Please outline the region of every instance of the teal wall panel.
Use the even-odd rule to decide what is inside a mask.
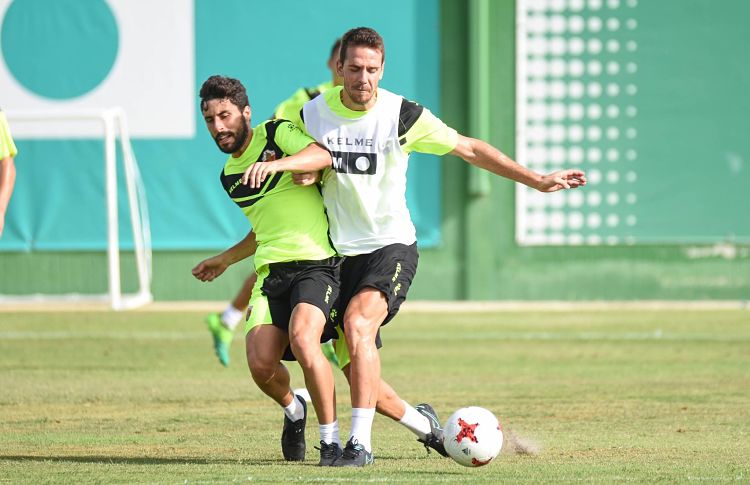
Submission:
[[[439,0],[385,0],[375,9],[357,10],[344,0],[334,0],[321,3],[292,0],[268,2],[243,0],[211,1],[169,0],[188,9],[169,13],[176,18],[194,20],[194,46],[184,47],[194,54],[194,91],[188,101],[196,119],[193,137],[134,136],[133,144],[145,187],[151,220],[153,247],[158,250],[222,250],[246,235],[248,222],[220,187],[218,176],[226,156],[219,152],[204,127],[198,105],[198,88],[209,75],[221,74],[240,78],[248,89],[255,125],[271,115],[276,105],[302,86],[311,86],[330,79],[326,63],[333,41],[350,28],[365,25],[374,27],[384,37],[387,47],[384,87],[415,100],[440,114]],[[5,232],[0,242],[0,251],[41,251],[105,249],[106,229],[103,182],[103,143],[90,137],[77,140],[18,138],[16,194],[10,204]],[[79,30],[90,26],[90,36],[111,36],[111,12],[103,1],[92,2],[90,10],[74,1],[76,9],[60,9],[55,0],[19,0],[0,13],[3,55],[20,85],[39,64],[34,49],[45,51],[45,43],[22,42],[24,34],[32,35],[42,19],[73,39]],[[407,198],[421,242],[426,248],[440,243],[441,197],[440,158],[418,155],[411,160]],[[120,230],[123,247],[132,248],[129,215],[120,172]],[[76,78],[45,76],[45,87],[32,87],[41,93],[69,93],[72,100],[81,92],[66,88],[54,92],[55,82],[76,82]],[[3,99],[5,77],[0,76],[0,104],[11,112],[25,109]],[[112,42],[101,42],[102,57],[111,54]],[[143,78],[160,77],[159,70],[139,73]],[[150,110],[161,113],[166,107],[154,102]],[[163,58],[164,70],[170,70],[170,58]],[[64,22],[81,23],[78,31]],[[120,56],[126,44],[121,31]],[[92,58],[99,50],[89,42]],[[95,29],[99,18],[104,27]],[[154,55],[162,55],[154,45]],[[34,17],[34,11],[46,12]]]
[[[419,269],[409,299],[456,300],[522,300],[747,299],[750,294],[750,246],[729,241],[713,244],[649,244],[629,246],[520,246],[515,239],[515,200],[517,185],[492,175],[477,183],[472,167],[453,157],[445,157],[439,167],[443,183],[439,191],[442,206],[439,243],[433,247],[421,247]],[[515,2],[508,0],[485,1],[486,15],[475,15],[477,2],[440,0],[438,40],[441,118],[464,134],[487,137],[491,143],[512,156],[516,156]],[[46,279],[67,278],[75,289],[104,285],[102,253],[67,254],[50,252],[38,257],[8,252],[0,254],[0,293],[26,292],[38,287],[52,289]],[[215,283],[201,284],[190,277],[190,267],[211,253],[207,251],[157,251],[154,256],[154,292],[157,299],[230,299],[245,276],[247,268],[239,266]],[[471,50],[474,22],[485,22],[490,28],[487,66],[482,66],[491,81],[482,98],[471,92],[476,81],[470,78],[479,60]],[[176,176],[190,196],[206,197],[204,184],[185,185],[176,160],[149,183],[168,186]],[[172,141],[165,148],[178,154],[175,158],[187,159],[196,154]],[[163,191],[151,190],[149,197],[168,203],[177,189],[173,187]],[[483,123],[477,123],[478,103],[485,103],[492,108]],[[325,76],[325,67],[317,64],[319,56],[309,56],[310,69],[319,69],[318,77]],[[205,137],[200,153],[216,155],[210,140]],[[224,227],[207,225],[203,230],[222,233],[233,228],[233,222]],[[230,59],[223,53],[216,60],[215,70]],[[386,39],[390,55],[402,48]],[[149,150],[161,143],[147,140],[139,142]],[[191,214],[183,214],[179,224],[191,224]],[[319,48],[325,50],[328,40],[324,34],[319,40]],[[126,287],[134,289],[132,272],[127,275]],[[418,49],[428,49],[431,43],[420,39]],[[281,91],[294,88],[299,82],[293,79]],[[213,168],[200,173],[206,177],[214,177]],[[14,273],[20,276],[11,280],[2,276]],[[190,163],[186,169],[193,170],[202,165]],[[263,110],[263,104],[253,103],[256,110]],[[202,13],[218,18],[218,12]],[[122,267],[133,264],[127,257]],[[386,79],[393,73],[389,64]]]

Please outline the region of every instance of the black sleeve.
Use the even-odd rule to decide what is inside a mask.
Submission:
[[[425,108],[417,103],[402,98],[399,119],[398,138],[403,137],[416,122],[419,118]]]

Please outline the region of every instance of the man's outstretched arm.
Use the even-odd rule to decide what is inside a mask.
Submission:
[[[503,153],[489,144],[481,140],[464,136],[458,134],[458,142],[456,146],[450,153],[461,158],[470,164],[523,184],[542,192],[553,192],[563,189],[575,188],[586,184],[585,172],[577,169],[562,170],[545,175],[539,174],[519,164]]]

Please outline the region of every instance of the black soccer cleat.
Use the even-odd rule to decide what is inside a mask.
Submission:
[[[317,466],[333,466],[334,461],[335,461],[343,455],[343,451],[338,443],[334,443],[328,444],[320,440],[320,448],[314,447],[320,451],[320,460]]]
[[[426,403],[422,403],[415,406],[415,409],[421,414],[427,418],[430,424],[431,431],[426,435],[425,439],[420,439],[416,440],[424,444],[423,445],[429,454],[431,448],[444,457],[448,457],[444,444],[444,434],[437,415],[432,406]]]
[[[304,414],[302,419],[295,421],[291,421],[285,414],[281,442],[282,452],[286,461],[304,461],[306,449],[305,436],[305,430],[307,414],[307,406],[305,400],[301,397],[295,394],[294,398],[299,400],[304,410]]]
[[[332,466],[337,467],[363,467],[374,463],[374,458],[372,453],[365,450],[364,446],[360,444],[352,437],[346,444],[341,456],[333,462]]]

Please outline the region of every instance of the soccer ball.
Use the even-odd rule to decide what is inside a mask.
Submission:
[[[477,467],[485,465],[491,461],[500,453],[503,442],[503,435],[501,427],[496,417],[488,410],[480,407],[472,406],[459,409],[449,417],[444,427],[444,445],[448,455],[461,465],[468,467]]]

